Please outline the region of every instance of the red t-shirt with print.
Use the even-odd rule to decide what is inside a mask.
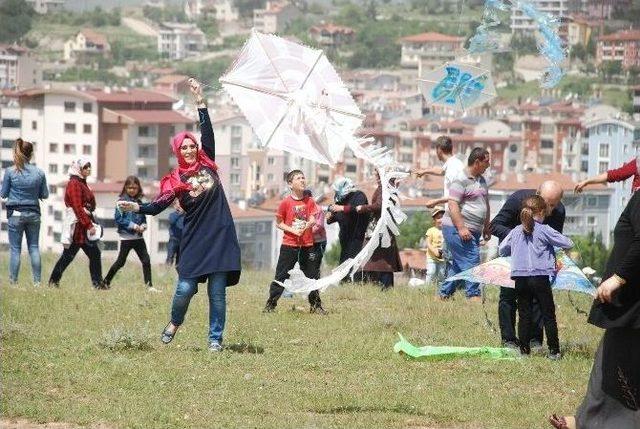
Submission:
[[[302,200],[298,200],[289,195],[281,202],[276,213],[277,218],[283,220],[286,225],[294,227],[298,225],[302,226],[311,216],[315,216],[318,208],[313,199],[305,196]],[[307,228],[301,237],[285,230],[282,244],[287,246],[296,247],[308,247],[314,245],[313,234],[311,228]]]

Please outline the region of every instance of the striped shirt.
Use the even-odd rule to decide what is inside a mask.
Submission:
[[[487,208],[486,199],[488,195],[488,186],[482,174],[476,178],[468,176],[466,171],[467,177],[460,177],[452,182],[449,189],[449,200],[457,202],[460,206],[461,212],[465,226],[470,230],[476,232],[482,232],[487,212]],[[443,225],[455,226],[450,215],[448,204],[443,219]]]

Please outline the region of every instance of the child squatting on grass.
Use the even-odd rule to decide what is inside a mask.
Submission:
[[[548,207],[544,199],[537,194],[524,199],[520,214],[521,224],[512,230],[499,246],[499,253],[503,256],[511,255],[511,277],[515,282],[517,305],[520,322],[518,326],[518,335],[520,339],[520,352],[526,355],[530,354],[530,337],[532,318],[532,303],[534,296],[540,304],[549,351],[549,359],[556,360],[561,358],[559,343],[554,301],[549,277],[556,274],[555,253],[554,246],[566,249],[573,247],[572,241],[549,226],[542,223],[548,211]]]
[[[269,297],[262,312],[269,313],[274,311],[278,301],[284,290],[276,281],[282,282],[290,277],[288,273],[298,262],[305,277],[313,279],[318,278],[318,267],[317,260],[321,257],[314,245],[314,239],[312,229],[315,223],[318,207],[313,199],[304,193],[306,184],[306,178],[301,170],[293,170],[287,174],[287,180],[291,193],[281,201],[276,214],[277,227],[284,231],[284,235],[275,273],[275,279],[270,286]],[[326,314],[322,306],[318,290],[311,292],[308,296],[311,313]]]

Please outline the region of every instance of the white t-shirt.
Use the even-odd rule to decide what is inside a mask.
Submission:
[[[443,197],[448,198],[449,196],[449,188],[452,182],[459,178],[465,179],[466,175],[464,171],[465,166],[461,160],[455,156],[451,156],[442,166],[444,173],[444,192]]]

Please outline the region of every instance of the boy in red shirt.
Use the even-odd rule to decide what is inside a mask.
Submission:
[[[304,195],[306,180],[303,172],[299,170],[293,170],[287,174],[287,182],[291,190],[291,194],[284,198],[280,204],[276,213],[277,227],[284,231],[284,235],[275,273],[275,280],[281,282],[289,278],[288,272],[299,262],[300,268],[307,278],[316,278],[317,265],[315,261],[320,257],[314,247],[314,241],[312,227],[315,223],[315,218],[318,208],[313,199],[309,196]],[[262,312],[273,312],[277,306],[277,302],[285,289],[274,281],[270,286],[270,295]],[[321,305],[319,291],[312,291],[308,297],[311,313],[327,314]]]

